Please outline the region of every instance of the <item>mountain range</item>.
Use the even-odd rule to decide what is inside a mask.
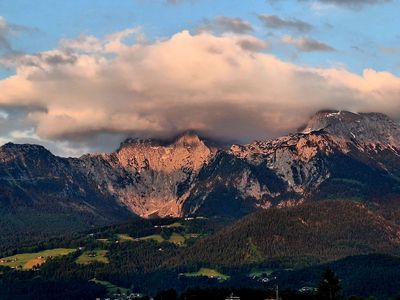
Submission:
[[[236,219],[256,210],[274,207],[281,208],[327,199],[348,199],[364,203],[384,210],[400,199],[400,124],[379,113],[354,113],[346,111],[320,111],[310,118],[307,124],[294,133],[277,139],[258,141],[245,145],[235,144],[227,148],[216,146],[220,144],[189,131],[169,140],[143,139],[126,139],[115,152],[108,154],[88,154],[78,158],[57,157],[40,145],[20,145],[9,143],[0,147],[0,223],[4,235],[20,232],[58,233],[109,224],[139,217],[150,218],[154,217],[221,216]]]

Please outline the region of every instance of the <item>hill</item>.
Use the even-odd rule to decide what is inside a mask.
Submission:
[[[222,230],[214,235],[199,241],[179,256],[176,260],[175,264],[186,264],[201,263],[214,265],[235,266],[247,264],[262,263],[275,260],[289,260],[295,265],[321,262],[339,259],[347,256],[372,253],[383,253],[400,254],[400,227],[385,219],[380,215],[368,209],[365,204],[343,200],[341,201],[323,201],[305,204],[289,208],[276,208],[257,212]]]

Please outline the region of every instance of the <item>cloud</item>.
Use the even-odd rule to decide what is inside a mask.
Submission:
[[[325,68],[313,68],[289,63],[249,45],[264,44],[254,36],[242,35],[232,35],[216,36],[208,32],[194,34],[184,31],[166,39],[149,42],[144,39],[139,30],[135,28],[109,36],[102,40],[92,40],[88,47],[87,39],[80,38],[75,41],[62,42],[59,48],[35,55],[26,55],[14,63],[18,64],[16,74],[0,81],[0,108],[11,116],[10,110],[25,112],[19,116],[27,126],[17,129],[29,133],[28,129],[33,128],[31,135],[37,141],[66,146],[66,153],[78,145],[82,151],[96,147],[109,150],[115,147],[116,138],[121,139],[126,136],[159,137],[170,136],[188,129],[194,129],[215,138],[235,139],[245,142],[255,138],[275,137],[294,130],[316,111],[327,107],[355,111],[381,111],[399,119],[400,78],[390,73],[367,69],[360,75],[339,67]],[[10,124],[0,135],[10,137],[13,125],[0,118],[1,124]]]
[[[9,36],[10,29],[4,18],[1,15],[0,18],[0,50],[11,51],[12,49],[11,44],[8,39],[8,34]]]
[[[196,1],[198,0],[162,0],[169,5],[176,5],[187,2],[187,3],[191,2],[191,3]]]
[[[299,2],[310,3],[313,9],[317,9],[318,10],[330,8],[335,7],[339,7],[353,9],[361,9],[366,7],[370,5],[375,5],[389,3],[394,1],[392,0],[296,0]],[[282,2],[282,0],[270,0],[268,1],[272,3],[277,2]]]
[[[310,24],[300,20],[292,18],[293,19],[283,19],[277,16],[273,15],[258,15],[259,20],[261,20],[265,27],[273,29],[286,29],[295,30],[301,32],[307,32],[312,30],[313,26]]]
[[[392,2],[392,0],[297,0],[300,2],[310,2],[313,6],[313,7],[317,9],[321,9],[325,7],[334,6],[342,7],[346,8],[355,9],[360,9],[370,5],[382,4]],[[272,0],[275,1],[280,1],[278,0]],[[324,5],[322,6],[319,5]]]
[[[103,47],[102,44],[96,37],[92,36],[87,36],[83,35],[75,39],[62,39],[60,42],[60,48],[68,52],[69,51],[73,51],[83,53],[90,53],[101,52]]]
[[[286,35],[282,37],[281,41],[285,44],[293,45],[298,50],[304,52],[329,52],[334,51],[336,50],[332,47],[322,42],[306,37],[302,37],[296,38],[289,35]]]
[[[9,39],[11,35],[16,35],[20,33],[26,32],[30,32],[37,31],[33,28],[31,28],[14,24],[8,23],[5,19],[4,17],[0,16],[0,54],[2,53],[8,55],[13,54],[19,52],[13,48]]]
[[[377,4],[381,4],[393,1],[391,0],[319,0],[319,2],[323,3],[332,4],[336,5],[349,7],[356,8],[361,7],[366,5]],[[304,0],[302,1],[306,1],[308,0]]]
[[[7,120],[9,116],[9,114],[7,112],[0,110],[0,120]]]
[[[211,20],[205,20],[199,29],[202,31],[229,32],[237,34],[245,34],[254,31],[252,25],[247,21],[243,20],[238,17],[234,17],[218,16]]]
[[[400,54],[400,47],[385,47],[380,50],[385,54],[397,55]]]

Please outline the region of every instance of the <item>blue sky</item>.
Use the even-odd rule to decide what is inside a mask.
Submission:
[[[88,151],[113,151],[125,137],[162,137],[174,135],[184,130],[193,129],[215,138],[235,140],[245,143],[255,139],[273,138],[294,131],[318,110],[328,108],[355,111],[380,111],[400,121],[400,0],[132,0],[36,0],[0,0],[0,133],[0,144],[7,142],[43,144],[57,154],[77,156]]]

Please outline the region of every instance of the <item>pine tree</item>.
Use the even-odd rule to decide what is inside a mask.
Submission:
[[[332,270],[328,268],[323,274],[320,282],[318,288],[318,293],[319,299],[326,299],[333,300],[340,299],[340,292],[342,289],[340,285],[340,280]]]

